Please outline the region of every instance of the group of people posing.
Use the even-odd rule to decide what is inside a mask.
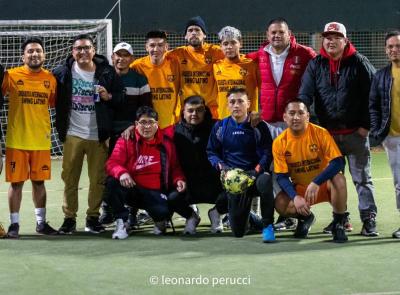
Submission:
[[[116,221],[112,239],[126,239],[138,209],[144,209],[154,221],[154,234],[165,234],[173,214],[177,213],[186,219],[183,233],[193,235],[201,219],[195,204],[208,203],[214,205],[208,212],[212,233],[223,232],[222,218],[226,213],[234,237],[243,237],[249,229],[249,223],[257,224],[264,242],[274,242],[276,230],[292,226],[295,238],[306,238],[315,219],[311,206],[321,202],[330,202],[333,213],[333,220],[323,231],[332,234],[334,242],[342,243],[348,240],[346,232],[352,230],[347,209],[347,190],[344,170],[346,162],[358,195],[362,236],[377,236],[375,195],[370,170],[371,162],[369,136],[373,136],[386,150],[393,174],[398,211],[400,204],[400,31],[387,33],[384,46],[391,64],[377,72],[365,56],[360,54],[348,39],[345,26],[337,21],[326,24],[323,31],[320,53],[298,43],[284,18],[271,19],[266,30],[266,42],[255,52],[241,55],[242,35],[237,28],[226,26],[218,33],[220,45],[206,44],[207,29],[204,20],[198,16],[187,21],[185,28],[186,45],[169,51],[167,35],[163,30],[147,32],[145,46],[148,56],[135,59],[131,44],[122,41],[113,48],[112,67],[105,56],[96,54],[95,43],[90,35],[79,35],[73,39],[71,55],[52,73],[44,69],[45,51],[41,38],[29,37],[22,45],[22,66],[6,70],[0,69],[3,95],[9,103],[5,158],[6,181],[11,183],[8,193],[10,225],[6,233],[3,229],[0,234],[8,238],[19,238],[19,214],[24,182],[30,178],[36,219],[36,232],[45,235],[70,234],[76,231],[79,181],[85,157],[89,179],[88,203],[85,231],[97,234],[106,231],[99,217],[101,208]],[[63,143],[62,179],[64,183],[63,206],[64,222],[57,231],[46,220],[46,192],[44,181],[51,178],[49,106],[56,109],[56,126],[59,138]],[[259,197],[260,216],[251,212],[254,202]],[[279,223],[274,224],[274,210],[279,213]],[[310,123],[310,113],[314,114],[317,121]],[[393,234],[393,238],[400,238],[399,228]]]

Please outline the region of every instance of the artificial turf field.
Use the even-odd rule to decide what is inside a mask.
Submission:
[[[150,225],[135,233],[126,240],[116,241],[111,239],[112,229],[98,236],[83,233],[88,184],[87,176],[83,174],[80,185],[80,210],[77,222],[79,232],[71,236],[44,237],[36,235],[30,184],[25,184],[21,213],[21,238],[17,240],[0,240],[0,294],[196,294],[373,294],[400,295],[400,240],[391,239],[392,232],[400,226],[400,217],[395,207],[395,198],[391,175],[384,152],[373,152],[372,171],[376,191],[378,210],[377,222],[380,236],[375,238],[366,238],[358,234],[361,228],[357,207],[357,198],[354,187],[348,178],[349,210],[354,230],[349,236],[349,242],[345,244],[330,243],[331,236],[322,234],[322,228],[331,221],[331,210],[329,204],[321,204],[312,208],[317,219],[307,240],[294,240],[291,232],[277,233],[278,242],[273,244],[262,244],[260,234],[248,235],[241,239],[233,238],[229,232],[218,235],[209,234],[208,205],[200,205],[202,220],[196,237],[181,236],[182,222],[176,221],[177,235],[153,236]],[[63,184],[60,178],[61,161],[54,160],[52,166],[53,180],[46,183],[48,194],[47,218],[52,226],[59,228],[63,219],[61,208]],[[0,187],[0,219],[4,226],[8,226],[7,186],[3,175]]]

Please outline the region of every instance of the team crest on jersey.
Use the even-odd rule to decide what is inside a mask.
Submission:
[[[243,76],[247,76],[248,72],[246,69],[241,68],[239,72],[240,75]]]
[[[208,56],[205,56],[205,63],[207,64],[211,64],[212,62],[212,57]]]
[[[50,170],[50,167],[47,165],[43,165],[41,168],[42,171],[46,171]]]
[[[219,69],[216,73],[216,75],[221,75],[222,73],[221,69],[220,71]]]
[[[290,151],[285,151],[285,152],[284,156],[287,157],[291,157],[292,155]]]
[[[49,88],[50,86],[50,81],[46,80],[44,80],[44,86],[45,88]]]
[[[310,151],[313,152],[317,152],[318,150],[318,146],[315,144],[310,144],[309,147]]]
[[[18,80],[16,84],[19,85],[24,85],[24,82],[22,80]]]
[[[187,64],[187,60],[186,59],[182,59],[181,64],[187,65],[185,64]]]
[[[176,75],[167,75],[167,79],[170,83],[171,82],[175,81]]]

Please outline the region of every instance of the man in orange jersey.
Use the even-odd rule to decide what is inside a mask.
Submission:
[[[218,33],[219,38],[221,41],[221,48],[225,56],[225,59],[219,60],[213,65],[213,73],[217,85],[218,101],[217,99],[219,120],[230,116],[230,114],[226,97],[229,90],[234,87],[242,87],[246,89],[251,104],[249,111],[258,111],[259,77],[257,63],[250,59],[246,58],[240,54],[240,49],[242,46],[242,36],[240,31],[234,27],[226,26]]]
[[[314,215],[311,211],[311,206],[321,202],[330,202],[333,209],[333,222],[332,229],[333,241],[340,243],[348,241],[345,231],[347,200],[346,180],[341,172],[344,168],[344,159],[334,140],[327,130],[309,122],[310,115],[306,105],[301,100],[293,100],[287,104],[283,117],[288,126],[273,142],[274,171],[277,175],[277,180],[282,190],[275,198],[275,208],[283,217],[298,217],[298,223],[294,234],[295,238],[306,238],[315,219]]]
[[[2,84],[4,73],[4,68],[0,63],[0,84]],[[5,236],[6,234],[6,233],[4,229],[2,224],[0,222],[0,238]],[[2,148],[0,148],[0,175],[1,173],[3,168],[2,153]],[[2,107],[3,103],[3,97],[4,96],[0,95],[0,108]],[[1,131],[1,125],[0,128],[0,134],[2,134]]]
[[[2,84],[2,94],[8,96],[9,105],[8,122],[6,140],[6,181],[11,183],[8,194],[11,224],[8,229],[7,238],[19,238],[19,214],[22,197],[22,189],[25,181],[31,178],[32,186],[32,196],[35,208],[36,222],[36,232],[45,235],[54,235],[59,233],[46,222],[46,192],[44,181],[50,179],[51,171],[51,162],[50,157],[51,139],[50,119],[48,107],[54,105],[54,101],[56,89],[56,81],[53,75],[42,67],[45,60],[45,55],[42,40],[36,37],[30,37],[22,45],[22,56],[23,66],[11,69],[6,72]]]
[[[152,102],[154,110],[158,113],[159,117],[158,122],[160,128],[165,128],[176,123],[179,116],[180,108],[179,94],[180,88],[180,74],[178,61],[164,54],[168,51],[167,34],[163,31],[149,31],[146,36],[146,51],[148,52],[148,56],[136,60],[130,65],[133,69],[147,78],[150,88],[152,96]]]
[[[178,59],[180,66],[182,94],[182,101],[186,98],[193,95],[201,95],[205,100],[207,105],[210,109],[214,119],[218,118],[217,107],[218,107],[215,81],[213,75],[213,65],[217,60],[225,58],[219,46],[208,44],[204,42],[207,32],[205,22],[200,16],[192,17],[186,24],[185,31],[185,39],[189,44],[186,46],[179,47],[169,52],[168,54]]]

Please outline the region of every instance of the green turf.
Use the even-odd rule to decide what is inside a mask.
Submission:
[[[384,153],[373,153],[373,173],[378,205],[378,227],[381,234],[378,238],[365,238],[359,235],[361,226],[358,216],[356,194],[350,179],[348,179],[349,203],[354,232],[350,234],[348,244],[339,245],[329,242],[330,236],[321,233],[322,228],[331,221],[331,210],[328,204],[320,204],[313,209],[317,220],[308,239],[300,241],[292,238],[290,233],[277,234],[278,242],[274,244],[262,244],[260,234],[250,235],[240,239],[233,238],[228,232],[217,236],[208,233],[207,206],[200,206],[203,220],[200,227],[200,232],[195,238],[169,235],[162,237],[152,236],[150,226],[123,241],[111,241],[111,231],[97,237],[81,232],[72,236],[46,237],[37,236],[34,231],[34,216],[29,183],[26,184],[21,213],[21,228],[22,238],[18,240],[0,240],[0,294],[212,294],[363,294],[367,293],[382,294],[400,294],[399,278],[400,260],[400,241],[391,238],[392,231],[400,226],[399,214],[395,209],[394,192],[391,175]],[[47,182],[48,196],[48,221],[57,228],[62,222],[61,206],[63,185],[60,179],[60,161],[53,161],[53,180]],[[88,182],[86,174],[82,179],[80,195],[79,230],[83,230]],[[8,226],[8,212],[6,192],[8,187],[3,181],[0,185],[0,220]],[[213,280],[222,280],[228,278],[227,285],[212,286]],[[234,285],[236,278],[245,278],[246,285]],[[176,285],[178,277],[185,281],[180,285]],[[149,280],[159,281],[153,286]],[[182,228],[182,224],[178,224],[178,233]]]

